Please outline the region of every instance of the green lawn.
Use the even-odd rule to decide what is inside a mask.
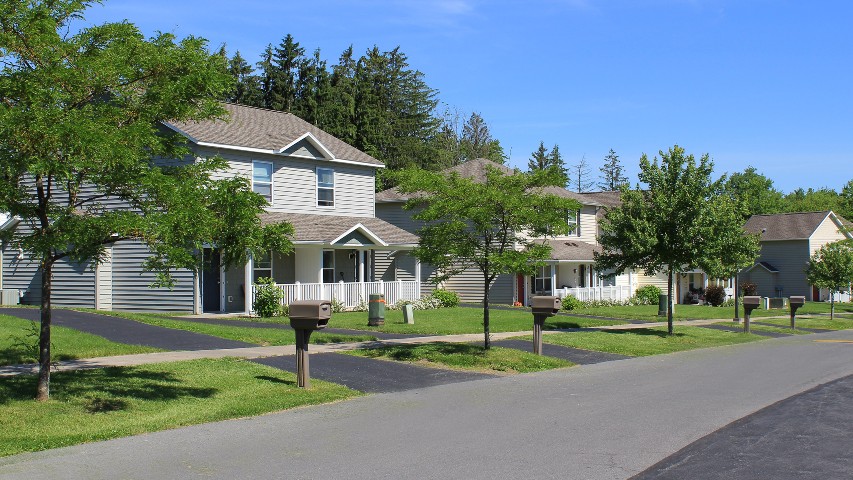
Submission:
[[[723,331],[704,328],[679,326],[671,336],[667,334],[667,329],[662,327],[626,330],[592,331],[571,332],[543,335],[543,342],[577,348],[633,356],[643,356],[670,353],[684,350],[750,342],[764,339],[758,335]]]
[[[53,360],[58,361],[107,356],[154,352],[162,350],[154,348],[123,344],[110,341],[98,336],[59,326],[51,326],[51,352]],[[0,315],[0,365],[11,365],[37,362],[38,352],[38,323],[6,315]]]
[[[665,321],[666,317],[657,316],[658,305],[641,305],[639,306],[621,306],[582,308],[570,311],[573,314],[598,316],[612,318],[620,318],[653,321]],[[714,307],[706,305],[676,305],[674,309],[674,320],[703,319],[734,319],[734,307]],[[829,313],[829,304],[824,302],[808,302],[798,310],[798,314]],[[757,309],[752,312],[751,317],[782,316],[789,315],[789,310],[787,309],[771,310]],[[853,304],[836,304],[836,312],[853,312]],[[744,313],[742,305],[739,310],[742,319]],[[839,305],[845,306],[839,309]]]
[[[134,313],[126,312],[110,312],[98,311],[97,313],[125,318],[156,326],[194,332],[263,346],[295,344],[295,332],[289,329],[259,328],[243,326],[235,320],[234,325],[219,325],[174,319],[162,314]],[[344,343],[376,340],[376,337],[368,334],[362,335],[345,335],[326,333],[321,330],[312,334],[311,342],[316,344],[337,343]]]
[[[357,350],[344,353],[359,356],[417,363],[428,366],[448,367],[456,369],[472,370],[490,373],[523,373],[572,366],[572,363],[564,360],[538,355],[509,348],[493,347],[488,350],[476,345],[455,343],[432,343],[420,345],[405,345]]]
[[[829,318],[801,318],[798,316],[795,323],[797,327],[836,330],[843,330],[853,328],[853,318],[849,317],[845,318],[837,318],[833,320]],[[786,329],[790,330],[790,319],[762,319],[761,321],[765,323],[770,323],[781,326]]]
[[[47,402],[34,402],[36,376],[0,377],[0,457],[27,451],[35,451],[227,419],[261,414],[300,406],[330,402],[357,396],[361,393],[342,386],[312,379],[312,390],[297,389],[295,375],[262,365],[235,359],[219,359],[156,364],[136,367],[111,368],[55,373],[51,376],[51,400]]]
[[[418,310],[414,312],[415,323],[412,325],[404,323],[401,311],[386,310],[385,325],[377,327],[368,326],[368,312],[353,312],[333,313],[329,328],[338,328],[393,333],[406,333],[426,335],[441,335],[475,333],[483,333],[482,309],[459,307],[430,310]],[[490,311],[490,331],[495,333],[533,330],[533,317],[529,310],[519,309],[508,310],[494,309]],[[618,324],[623,322],[573,317],[561,316],[549,318],[545,323],[544,329],[557,329],[587,327]],[[282,323],[289,323],[287,316],[261,320]]]

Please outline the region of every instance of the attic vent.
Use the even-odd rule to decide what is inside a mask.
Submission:
[[[762,228],[761,232],[762,234],[766,233],[766,228]]]

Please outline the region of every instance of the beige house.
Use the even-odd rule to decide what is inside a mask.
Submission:
[[[825,244],[841,240],[853,238],[853,234],[843,229],[849,222],[831,211],[791,213],[768,215],[753,215],[744,226],[746,231],[760,235],[761,253],[755,264],[741,272],[739,281],[755,283],[758,288],[758,295],[765,297],[788,297],[792,295],[804,295],[808,300],[821,301],[828,299],[829,291],[810,286],[806,278],[805,269],[810,257]]]

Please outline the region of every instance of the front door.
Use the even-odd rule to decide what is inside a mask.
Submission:
[[[218,249],[204,249],[204,269],[202,272],[202,299],[203,311],[208,312],[217,312],[221,310],[220,299],[220,284],[221,280],[220,259],[220,253]]]

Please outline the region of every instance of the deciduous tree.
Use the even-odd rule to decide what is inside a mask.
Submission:
[[[542,176],[548,172],[506,174],[489,165],[484,183],[454,174],[448,175],[420,170],[408,170],[401,173],[398,187],[402,193],[413,193],[413,199],[406,204],[406,208],[418,210],[414,217],[427,225],[419,230],[420,242],[414,253],[417,258],[436,267],[440,273],[438,281],[455,275],[468,268],[476,268],[483,275],[483,317],[485,348],[490,348],[489,300],[490,287],[499,274],[531,273],[549,256],[550,246],[537,238],[530,238],[526,233],[532,232],[558,234],[565,234],[569,231],[565,211],[577,209],[581,206],[573,200],[542,193],[538,186],[548,183]]]
[[[224,111],[218,101],[230,86],[225,57],[208,51],[204,39],[191,37],[178,41],[170,34],[159,34],[147,41],[131,22],[102,24],[68,34],[69,22],[80,17],[87,3],[73,0],[40,1],[2,0],[0,4],[0,182],[0,209],[20,220],[17,227],[3,232],[3,240],[24,249],[39,266],[41,279],[38,400],[49,397],[51,305],[51,289],[54,267],[60,260],[81,263],[103,259],[105,245],[131,238],[143,242],[152,250],[145,267],[158,271],[161,284],[171,283],[169,272],[178,267],[199,271],[204,243],[219,245],[229,266],[246,260],[247,252],[289,248],[288,225],[262,229],[257,216],[266,202],[252,191],[247,179],[212,181],[209,173],[226,165],[222,159],[203,160],[181,168],[157,168],[151,158],[180,158],[189,153],[184,138],[163,127],[161,122],[199,120],[223,117]],[[126,208],[107,208],[113,202],[123,203]]]
[[[809,283],[820,288],[826,288],[830,290],[831,300],[831,318],[834,318],[835,292],[850,291],[851,284],[853,284],[853,243],[848,240],[829,243],[824,245],[812,255],[806,269],[807,278]]]
[[[600,243],[603,251],[596,255],[596,270],[621,273],[628,269],[641,269],[650,275],[665,271],[668,275],[668,332],[673,333],[673,274],[686,269],[701,268],[713,276],[727,276],[738,268],[753,263],[758,254],[757,238],[744,234],[738,206],[721,192],[725,177],[716,180],[712,179],[713,164],[706,153],[697,163],[692,155],[686,155],[684,149],[676,145],[650,162],[645,154],[641,158],[639,179],[643,185],[633,190],[624,185],[621,196],[622,204],[607,211],[601,224]]]

